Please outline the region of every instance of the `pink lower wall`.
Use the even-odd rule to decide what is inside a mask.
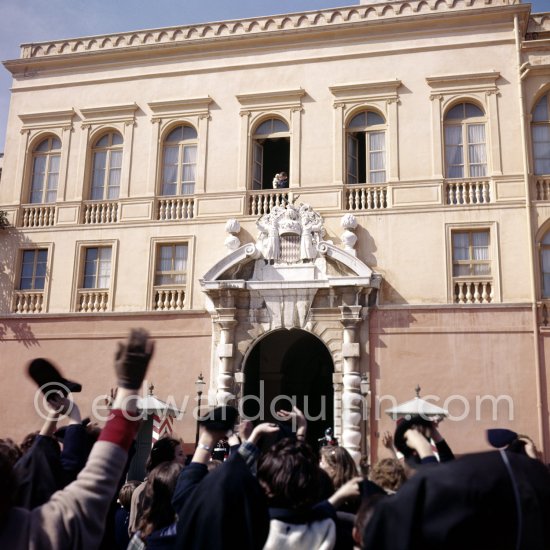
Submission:
[[[53,362],[67,378],[74,379],[83,385],[82,393],[74,395],[84,417],[90,415],[92,403],[96,396],[107,394],[116,384],[113,362],[118,341],[124,341],[132,327],[145,327],[156,341],[156,348],[146,379],[153,383],[155,395],[164,400],[171,395],[179,407],[189,395],[188,410],[184,419],[174,423],[175,433],[187,443],[194,443],[195,425],[191,412],[195,404],[195,381],[201,370],[209,384],[211,345],[211,318],[205,314],[121,315],[30,317],[0,320],[3,332],[0,338],[0,437],[10,437],[19,442],[29,432],[40,429],[43,420],[36,415],[33,400],[36,388],[26,373],[26,366],[33,358],[44,357]]]
[[[421,397],[432,395],[430,402],[449,409],[451,416],[440,425],[441,431],[457,454],[486,450],[490,449],[485,438],[485,430],[494,427],[508,428],[531,436],[540,448],[535,358],[531,308],[512,307],[432,308],[384,308],[372,312],[370,318],[370,370],[373,383],[373,407],[380,403],[381,414],[379,420],[373,419],[371,426],[373,458],[387,454],[378,436],[386,430],[393,430],[395,426],[384,411],[391,406],[391,399],[381,396],[393,396],[398,404],[414,398],[417,383],[421,388]],[[496,408],[487,400],[482,399],[486,394],[498,399]],[[546,386],[542,394],[549,392]]]
[[[386,430],[394,430],[394,424],[383,411],[391,406],[413,398],[416,385],[421,387],[421,396],[438,396],[430,400],[440,406],[447,406],[454,419],[447,419],[441,425],[441,431],[457,454],[490,449],[485,440],[485,430],[492,427],[505,427],[531,435],[540,447],[539,416],[531,311],[529,307],[484,307],[379,308],[370,312],[368,322],[361,327],[360,337],[365,346],[362,364],[364,370],[369,369],[372,383],[370,435],[372,460],[387,453],[381,446],[379,436]],[[175,422],[175,432],[191,447],[194,441],[195,422],[191,415],[196,404],[194,383],[201,370],[209,384],[212,347],[211,339],[212,325],[209,314],[192,312],[187,314],[140,314],[76,316],[72,315],[0,319],[0,437],[11,437],[18,442],[29,432],[40,428],[42,421],[35,412],[33,402],[35,387],[26,375],[26,364],[35,357],[46,357],[59,366],[65,375],[82,383],[85,389],[76,398],[84,416],[89,415],[94,397],[108,393],[115,384],[113,360],[117,342],[123,341],[132,327],[141,326],[149,330],[156,342],[156,350],[147,378],[155,385],[154,393],[165,401],[170,395],[178,406],[183,406],[187,395],[187,413],[183,420]],[[541,405],[545,434],[548,429],[548,378],[543,372]],[[546,368],[545,357],[550,357],[550,332],[542,334],[540,342],[542,371]],[[486,395],[499,399],[493,419],[493,406],[488,400],[480,401]]]

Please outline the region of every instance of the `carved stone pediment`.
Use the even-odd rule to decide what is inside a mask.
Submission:
[[[257,220],[259,235],[256,242],[247,244],[232,250],[209,270],[200,282],[208,297],[207,306],[214,316],[218,308],[229,304],[242,304],[250,310],[246,316],[251,320],[269,318],[268,330],[278,328],[304,328],[308,321],[308,314],[319,290],[330,297],[335,307],[349,301],[348,296],[366,294],[380,285],[380,277],[354,255],[354,251],[348,246],[344,250],[327,241],[322,240],[324,233],[323,218],[307,204],[297,205],[276,206]],[[236,233],[238,229],[234,223],[231,232]]]

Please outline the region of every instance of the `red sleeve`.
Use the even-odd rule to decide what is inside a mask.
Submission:
[[[140,425],[140,415],[137,413],[131,413],[125,410],[118,410],[111,410],[111,415],[103,429],[98,439],[100,441],[107,441],[117,445],[128,451]]]

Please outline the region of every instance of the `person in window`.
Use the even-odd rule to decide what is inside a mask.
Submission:
[[[279,183],[278,188],[288,188],[289,186],[288,176],[286,172],[280,172],[279,177]]]

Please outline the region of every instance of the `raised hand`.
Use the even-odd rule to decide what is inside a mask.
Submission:
[[[149,339],[149,335],[147,331],[143,329],[132,329],[130,335],[126,344],[119,343],[115,358],[115,369],[117,376],[117,385],[125,389],[138,390],[141,386],[145,376],[149,362],[154,350],[154,342]]]

